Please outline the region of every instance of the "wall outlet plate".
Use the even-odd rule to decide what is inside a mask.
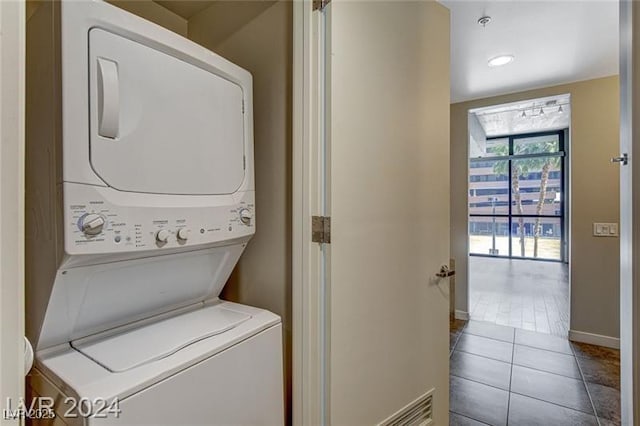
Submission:
[[[593,236],[600,237],[618,237],[619,235],[618,227],[618,223],[593,223]]]

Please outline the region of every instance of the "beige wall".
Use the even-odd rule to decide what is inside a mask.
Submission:
[[[277,2],[273,1],[228,0],[216,0],[213,5],[189,18],[188,25],[188,38],[214,51],[223,49],[227,42],[232,44],[250,33],[255,34],[256,25],[269,25],[264,16],[255,22],[251,22]],[[270,44],[277,45],[278,41],[274,39]],[[273,13],[266,18],[273,19]],[[285,25],[281,21],[279,24]],[[248,27],[242,30],[244,26]]]
[[[187,21],[180,16],[172,12],[151,0],[106,0],[107,2],[115,5],[134,14],[157,24],[183,36],[187,37]]]
[[[199,43],[251,72],[253,76],[254,94],[254,130],[256,205],[256,233],[239,262],[222,295],[226,299],[267,309],[282,317],[285,331],[285,356],[288,396],[290,396],[291,369],[291,145],[292,53],[292,2],[251,2],[238,1],[218,3],[189,19],[189,37]],[[219,24],[225,26],[225,31],[220,30]]]
[[[468,312],[467,291],[468,276],[467,263],[468,241],[467,237],[468,139],[467,113],[469,109],[492,105],[567,93],[571,94],[571,136],[569,152],[571,186],[569,195],[570,229],[571,330],[615,337],[619,337],[619,240],[615,238],[592,237],[592,222],[619,222],[619,168],[609,162],[610,157],[618,156],[619,144],[619,80],[617,75],[593,80],[466,102],[451,104],[451,256],[456,259],[457,275],[456,286],[456,309]]]

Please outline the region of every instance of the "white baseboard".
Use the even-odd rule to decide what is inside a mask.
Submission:
[[[573,330],[569,330],[568,334],[569,336],[569,340],[573,341],[601,346],[610,348],[619,349],[620,347],[620,339],[618,338],[596,334]]]
[[[468,321],[470,317],[468,312],[459,310],[455,310],[455,311],[454,315],[455,319]]]

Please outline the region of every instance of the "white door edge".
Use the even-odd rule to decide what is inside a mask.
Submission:
[[[640,76],[637,64],[640,17],[639,10],[635,2],[620,1],[620,87],[621,91],[620,116],[620,154],[629,153],[630,161],[628,165],[621,164],[620,197],[620,332],[621,370],[621,417],[623,425],[637,425],[640,421],[640,367],[638,357],[640,349],[640,337],[639,286],[638,270],[640,263],[638,237],[640,233],[638,222],[634,217],[640,209],[640,199],[634,190],[640,180],[640,174],[633,160],[634,151],[638,151],[640,128],[637,120],[640,100],[636,86]]]
[[[25,0],[0,1],[0,323],[2,327],[0,336],[0,406],[3,410],[9,397],[14,408],[18,405],[20,398],[24,398],[24,270],[24,163],[25,143],[24,139],[25,75]],[[3,414],[0,418],[0,424],[21,424],[19,419],[5,420]]]

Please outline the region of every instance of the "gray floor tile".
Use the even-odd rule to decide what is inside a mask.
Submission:
[[[557,262],[543,262],[532,260],[472,256],[468,258],[469,300],[469,313],[472,320],[494,323],[562,336],[566,338],[568,330],[569,298],[568,265]]]
[[[507,425],[507,417],[509,392],[461,378],[455,377],[450,377],[450,410],[455,413],[495,426]]]
[[[597,416],[602,419],[606,419],[614,423],[620,424],[621,418],[620,393],[617,389],[597,384],[587,383],[587,386],[595,407]]]
[[[509,424],[519,426],[547,426],[551,425],[556,426],[598,426],[598,422],[594,416],[581,412],[517,394],[512,393],[510,396],[509,417]]]
[[[507,342],[513,343],[515,329],[512,327],[497,325],[492,323],[477,321],[470,321],[464,331],[466,333],[484,337],[486,337]]]
[[[454,348],[458,340],[459,336],[457,333],[450,333],[450,350],[451,352]]]
[[[526,346],[516,345],[514,349],[514,364],[558,374],[577,379],[582,379],[574,356]]]
[[[609,361],[605,359],[591,358],[586,358],[578,357],[577,360],[584,376],[585,381],[589,383],[594,383],[614,388],[620,390],[620,366],[619,362],[613,361]]]
[[[458,342],[456,347],[456,351],[462,351],[506,362],[511,362],[513,349],[513,344],[474,335],[463,333]]]
[[[589,414],[593,414],[593,409],[586,390],[585,385],[582,381],[554,374],[514,365],[512,372],[511,391],[517,393],[584,412]]]
[[[511,374],[511,364],[472,354],[464,352],[455,351],[451,359],[450,368],[450,374],[456,376],[464,378],[500,388],[505,390],[509,390]]]
[[[450,412],[450,419],[449,426],[483,426],[487,424],[471,419],[467,417],[456,414],[457,413]]]
[[[515,343],[517,344],[529,346],[552,351],[573,355],[570,345],[567,339],[551,335],[519,329],[517,329],[515,333]]]

